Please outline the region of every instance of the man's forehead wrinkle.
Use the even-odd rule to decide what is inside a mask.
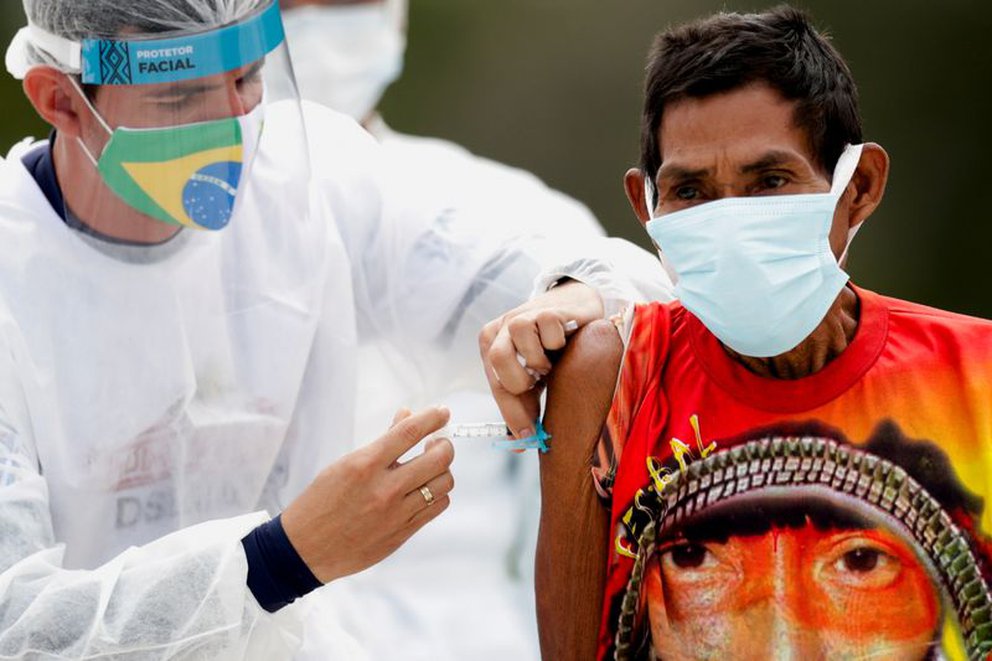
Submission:
[[[725,168],[721,167],[721,163],[736,173],[749,174],[771,168],[783,166],[795,166],[804,167],[804,157],[789,150],[773,148],[741,165],[734,165],[736,158],[727,153],[726,149],[717,154],[708,154],[705,158],[713,164],[705,166],[697,166],[691,163],[680,162],[678,157],[663,162],[658,174],[659,179],[692,179],[705,178]]]
[[[744,165],[739,168],[742,173],[748,173],[765,169],[772,167],[786,165],[802,165],[803,159],[798,155],[789,151],[775,149],[771,149],[756,160]]]
[[[712,171],[708,168],[691,168],[680,165],[676,163],[664,163],[659,170],[658,179],[696,179],[705,177]]]

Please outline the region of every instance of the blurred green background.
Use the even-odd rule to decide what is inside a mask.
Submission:
[[[478,153],[531,170],[551,184],[586,202],[610,232],[649,245],[628,208],[621,184],[622,172],[636,163],[644,59],[653,34],[667,25],[722,9],[744,11],[763,9],[772,3],[651,0],[412,0],[406,74],[387,94],[382,107],[387,120],[400,131],[451,138]],[[889,150],[893,164],[886,200],[859,235],[852,249],[849,265],[856,282],[878,291],[965,313],[992,318],[992,256],[992,208],[985,198],[989,167],[985,159],[992,146],[992,115],[987,109],[992,93],[992,3],[985,0],[805,0],[794,3],[809,10],[820,28],[827,30],[850,64],[859,84],[867,137]],[[3,117],[0,139],[4,149],[24,135],[47,133],[23,98],[17,82],[4,75],[0,89]],[[1,0],[0,36],[5,44],[23,21],[18,0]]]

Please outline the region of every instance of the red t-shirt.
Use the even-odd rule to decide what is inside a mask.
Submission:
[[[691,313],[677,303],[638,306],[625,322],[627,352],[593,473],[602,494],[610,500],[613,527],[599,657],[716,658],[770,658],[789,650],[799,658],[927,658],[938,645],[949,659],[986,655],[992,647],[992,601],[990,586],[992,511],[985,505],[992,483],[992,323],[856,290],[860,303],[859,327],[851,344],[819,373],[793,380],[759,377],[737,362]]]

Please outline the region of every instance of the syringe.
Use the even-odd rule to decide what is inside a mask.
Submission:
[[[449,425],[448,432],[453,438],[462,438],[485,439],[499,440],[507,438],[510,434],[509,430],[505,423],[501,422],[484,422],[482,423],[465,423]]]
[[[481,423],[457,423],[445,427],[432,435],[438,437],[445,437],[453,440],[460,439],[490,440],[493,447],[506,450],[517,450],[536,449],[546,453],[549,449],[548,442],[551,438],[539,420],[536,424],[536,433],[532,436],[522,439],[513,439],[508,428],[503,422]]]
[[[508,428],[503,422],[459,423],[447,426],[430,436],[439,438],[444,437],[451,439],[489,439],[494,448],[509,450],[516,450],[537,449],[544,453],[548,452],[549,448],[548,442],[551,438],[544,428],[542,422],[538,421],[535,424],[536,433],[532,436],[522,439],[514,439]],[[540,380],[541,376],[537,371],[529,367],[525,357],[517,352],[516,357],[518,362],[534,380]],[[580,324],[575,320],[567,320],[562,327],[566,337],[578,330]],[[499,382],[499,375],[494,372],[495,377]]]

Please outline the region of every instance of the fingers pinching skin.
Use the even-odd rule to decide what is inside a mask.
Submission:
[[[507,329],[516,354],[523,356],[525,365],[544,375],[550,371],[551,365],[545,352],[547,348],[542,343],[542,338],[538,321],[538,316],[535,312],[515,317],[507,325]]]
[[[496,337],[490,347],[487,355],[484,359],[489,365],[488,374],[496,378],[503,388],[514,394],[519,394],[528,390],[534,385],[535,379],[526,371],[526,367],[517,360],[518,351],[508,330],[504,328]]]
[[[536,321],[542,345],[546,350],[555,351],[559,350],[565,347],[566,343],[566,328],[567,320],[562,320],[559,315],[549,312],[542,312],[537,315]]]
[[[501,389],[493,389],[492,394],[503,418],[512,434],[518,439],[526,438],[534,435],[535,421],[540,417],[540,398],[544,386],[516,395]]]
[[[491,369],[487,365],[486,374],[492,395],[507,426],[517,438],[523,438],[533,434],[534,421],[539,417],[541,388],[530,389],[520,394],[510,393],[501,383]]]
[[[602,318],[604,311],[602,298],[594,289],[577,281],[563,281],[545,293],[486,324],[479,335],[479,344],[484,370],[494,398],[508,426],[518,439],[533,435],[535,422],[540,415],[540,396],[543,389],[543,379],[534,378],[546,376],[552,368],[546,352],[562,349],[567,341],[568,335],[591,321]]]

